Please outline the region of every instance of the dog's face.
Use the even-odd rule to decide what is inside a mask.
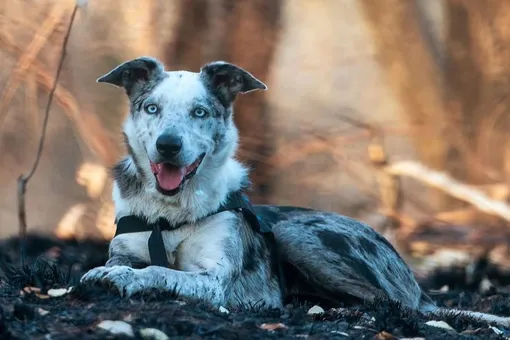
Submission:
[[[198,73],[183,71],[167,72],[158,60],[146,56],[122,64],[100,78],[97,82],[104,82],[124,88],[130,100],[131,112],[124,125],[124,132],[129,150],[136,166],[144,179],[163,195],[172,196],[180,192],[187,182],[199,173],[206,162],[211,167],[221,165],[213,163],[223,161],[233,153],[237,144],[237,131],[232,120],[232,105],[237,95],[259,89],[266,89],[265,85],[246,71],[232,64],[221,62],[216,62],[205,65]]]

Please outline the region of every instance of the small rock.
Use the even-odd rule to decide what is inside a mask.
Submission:
[[[229,310],[222,306],[220,306],[219,309],[220,312],[225,314],[229,314],[230,313]]]
[[[104,320],[97,325],[97,327],[107,331],[113,334],[120,335],[120,334],[125,335],[130,337],[134,337],[134,333],[131,325],[123,321],[105,320]]]
[[[452,331],[456,331],[450,325],[443,321],[436,321],[432,320],[425,323],[426,325],[430,326],[444,329]]]
[[[274,331],[278,329],[286,329],[287,327],[285,324],[281,323],[263,323],[258,327],[264,330],[270,331]]]
[[[315,305],[309,309],[307,313],[309,315],[323,314],[325,312],[323,308],[317,305]]]
[[[489,292],[493,287],[493,285],[491,281],[487,278],[485,278],[480,282],[479,289],[480,293],[484,294]]]
[[[46,310],[42,308],[37,308],[36,310],[39,314],[39,315],[43,316],[49,314],[49,311]]]
[[[60,288],[58,289],[49,289],[47,294],[51,297],[60,297],[68,293],[69,291],[69,289],[64,288]]]
[[[140,330],[140,334],[143,339],[148,340],[168,340],[169,338],[165,333],[160,330],[153,328],[146,328]]]

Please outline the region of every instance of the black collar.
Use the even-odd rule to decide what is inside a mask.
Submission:
[[[161,218],[153,223],[148,223],[145,218],[133,215],[129,215],[120,218],[117,222],[116,236],[127,233],[135,233],[139,232],[152,231],[148,241],[148,247],[151,261],[151,265],[163,266],[168,268],[170,265],[166,253],[161,231],[164,230],[174,230],[190,222],[185,222],[177,225],[171,224],[168,220]],[[220,206],[217,210],[206,216],[204,218],[226,211],[236,211],[241,212],[254,231],[262,234],[269,246],[272,254],[273,264],[273,270],[278,273],[280,286],[284,295],[286,287],[282,264],[273,234],[270,225],[259,219],[256,214],[247,196],[241,191],[237,191],[230,194],[225,203]]]

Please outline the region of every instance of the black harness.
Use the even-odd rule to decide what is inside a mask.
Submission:
[[[286,290],[286,284],[281,260],[279,252],[276,246],[274,235],[269,224],[258,218],[247,196],[241,190],[230,194],[225,203],[220,206],[216,211],[206,216],[207,217],[226,211],[233,211],[240,212],[255,232],[262,234],[266,243],[270,248],[272,259],[272,266],[273,272],[278,273],[280,288],[283,296],[285,296]],[[151,261],[151,265],[170,267],[163,240],[161,231],[166,230],[174,230],[189,222],[174,225],[162,217],[153,223],[148,223],[145,218],[132,215],[122,217],[117,222],[117,227],[115,236],[122,234],[152,231],[148,241],[148,247]]]

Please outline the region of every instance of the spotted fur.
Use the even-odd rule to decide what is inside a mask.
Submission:
[[[224,202],[228,194],[246,187],[248,180],[247,169],[235,157],[239,134],[233,122],[232,106],[238,94],[266,88],[264,84],[243,69],[225,62],[215,62],[204,66],[198,73],[183,71],[165,71],[159,60],[143,57],[122,64],[98,80],[124,88],[131,104],[131,113],[126,119],[124,130],[128,155],[115,166],[113,196],[117,218],[132,214],[145,217],[150,223],[162,217],[176,225],[183,223],[179,229],[162,232],[170,268],[151,266],[147,243],[150,232],[122,234],[111,240],[108,263],[103,267],[95,268],[83,276],[82,282],[97,281],[115,285],[124,296],[139,293],[155,288],[175,291],[179,296],[202,299],[211,303],[230,307],[261,305],[268,307],[282,307],[284,297],[279,285],[279,277],[271,264],[271,249],[262,236],[254,232],[240,213],[229,211],[206,217]],[[258,218],[272,226],[287,278],[287,293],[324,297],[328,301],[371,300],[381,296],[401,302],[404,306],[427,313],[458,313],[492,322],[508,325],[508,318],[473,312],[439,309],[421,289],[409,268],[390,243],[366,224],[338,214],[296,207],[255,206]],[[206,154],[194,176],[187,180],[177,194],[169,196],[159,192],[149,164],[162,158],[155,146],[158,136],[170,132],[181,136],[183,147],[175,162],[190,164],[202,154]],[[200,119],[189,114],[197,107],[205,108],[207,116]],[[147,104],[156,104],[160,111],[154,116],[144,111]]]

